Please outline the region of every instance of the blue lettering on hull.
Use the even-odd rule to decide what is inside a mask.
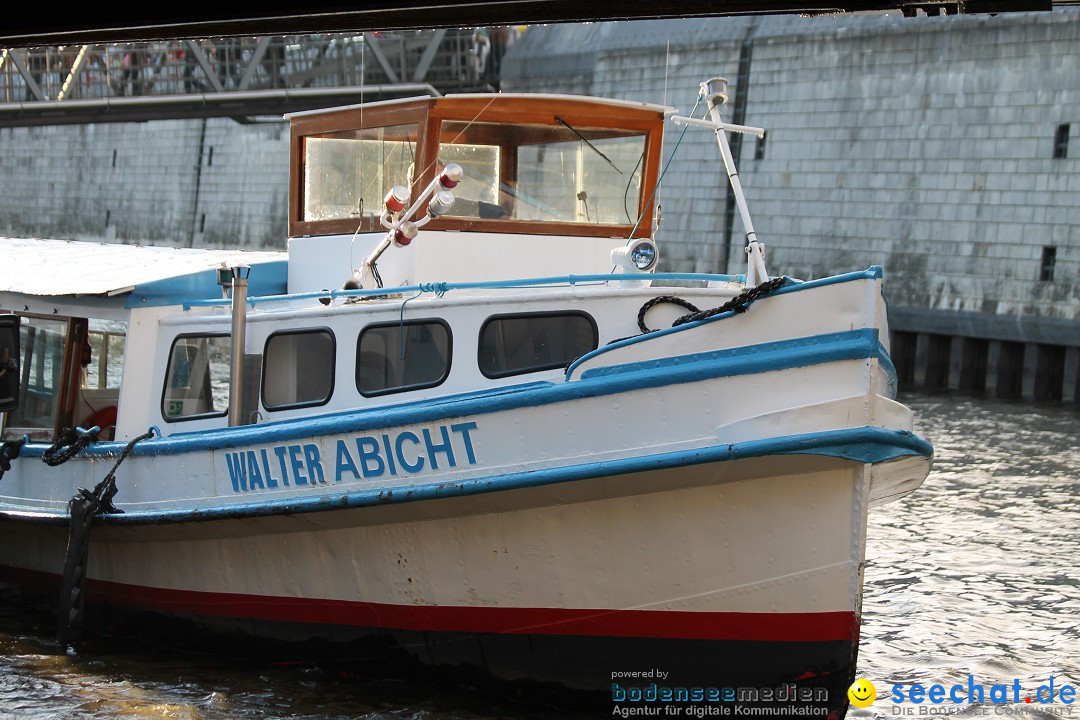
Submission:
[[[349,441],[340,438],[325,459],[325,463],[333,462],[333,468],[325,466],[319,445],[314,443],[280,445],[269,449],[226,452],[225,457],[232,489],[236,493],[296,485],[326,485],[331,477],[337,483],[388,476],[408,476],[426,471],[476,464],[476,457],[472,432],[478,428],[474,421],[421,429],[421,435],[408,430],[371,436],[358,436]]]

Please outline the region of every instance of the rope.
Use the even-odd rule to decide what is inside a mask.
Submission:
[[[61,437],[42,453],[42,460],[48,465],[54,467],[62,464],[70,459],[97,440],[100,429],[97,425],[86,431],[82,431],[79,429],[67,428],[61,433]]]
[[[746,290],[722,305],[706,310],[700,310],[691,303],[681,298],[669,295],[652,298],[643,305],[638,314],[638,326],[642,334],[647,334],[656,331],[647,327],[645,320],[645,316],[649,310],[659,304],[668,303],[677,304],[691,311],[672,322],[671,328],[691,322],[703,320],[723,313],[731,311],[737,314],[746,312],[750,304],[761,297],[783,286],[786,279],[783,275],[766,281],[755,287]]]
[[[780,276],[764,282],[757,286],[742,293],[723,305],[705,311],[694,311],[675,320],[671,327],[675,327],[687,323],[706,319],[725,312],[732,311],[737,314],[746,312],[750,304],[760,297],[780,288],[784,284],[786,277]]]
[[[0,479],[2,479],[4,473],[11,469],[11,462],[20,456],[22,446],[26,443],[26,437],[16,441],[4,441],[0,447]]]
[[[684,125],[675,145],[646,203],[644,204],[643,209],[629,235],[627,242],[633,239],[634,235],[648,210],[656,194],[685,135],[689,125]],[[694,107],[689,114],[691,118],[704,98],[703,94],[699,93]]]
[[[646,334],[652,332],[645,323],[645,316],[649,310],[657,305],[667,303],[679,305],[692,312],[699,312],[699,308],[688,301],[676,296],[670,295],[665,295],[653,298],[642,305],[638,313],[637,322],[642,334]]]
[[[134,438],[128,443],[109,472],[92,492],[93,497],[98,498],[101,508],[100,512],[106,514],[113,514],[122,512],[111,503],[117,491],[115,483],[115,473],[120,465],[132,451],[137,443],[153,437],[155,433],[153,429]],[[80,489],[80,493],[86,493],[87,491]]]
[[[137,443],[154,436],[154,429],[132,439],[121,453],[111,470],[91,492],[81,487],[69,502],[69,534],[65,562],[61,579],[57,632],[57,640],[66,646],[79,640],[81,636],[85,598],[85,578],[88,559],[90,532],[94,518],[101,514],[113,514],[122,512],[113,505],[112,500],[116,493],[115,472]]]

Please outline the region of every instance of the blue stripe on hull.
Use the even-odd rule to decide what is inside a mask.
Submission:
[[[670,469],[702,464],[778,455],[806,454],[833,457],[860,463],[878,463],[905,456],[933,457],[931,444],[912,433],[875,427],[861,427],[710,446],[703,448],[498,475],[451,482],[432,482],[403,487],[368,489],[309,497],[225,505],[194,509],[173,509],[102,516],[99,521],[106,524],[131,525],[171,523],[336,510],[489,493],[640,472]],[[55,521],[67,523],[66,515],[49,516],[2,512],[0,517],[44,522]]]

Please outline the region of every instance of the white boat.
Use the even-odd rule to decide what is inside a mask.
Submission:
[[[83,605],[167,616],[172,626],[315,644],[348,657],[442,670],[611,708],[664,702],[811,707],[810,714],[844,713],[856,666],[867,511],[915,490],[928,473],[933,449],[912,432],[912,413],[896,400],[880,267],[805,282],[768,274],[730,159],[726,133],[759,131],[722,123],[723,80],[702,84],[708,118],[672,118],[714,130],[748,233],[745,275],[660,273],[655,232],[662,134],[672,109],[640,103],[551,95],[467,95],[394,101],[292,115],[288,252],[249,253],[13,239],[0,244],[0,399],[4,404],[0,494],[0,574],[12,585],[53,595],[62,580],[60,636],[77,639]]]

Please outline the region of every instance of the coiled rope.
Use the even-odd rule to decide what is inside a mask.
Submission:
[[[638,326],[642,333],[646,334],[655,331],[647,327],[645,317],[649,310],[659,304],[667,303],[679,305],[691,311],[676,319],[670,327],[674,327],[691,322],[703,320],[727,312],[732,311],[737,314],[746,312],[749,305],[759,298],[781,287],[785,281],[784,275],[766,281],[755,287],[746,290],[722,305],[706,310],[701,310],[689,302],[676,296],[668,295],[655,297],[646,302],[638,312]]]
[[[60,438],[44,451],[41,458],[47,465],[55,467],[69,460],[98,439],[100,429],[97,425],[85,431],[72,428],[65,428]]]

